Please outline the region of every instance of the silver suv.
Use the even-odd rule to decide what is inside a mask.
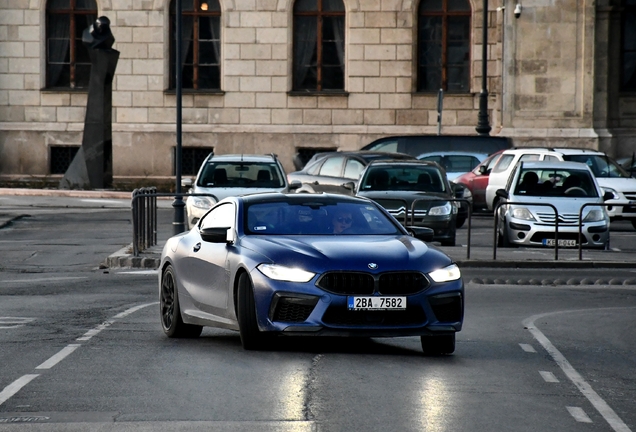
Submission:
[[[616,204],[607,208],[607,212],[611,220],[629,220],[636,229],[636,178],[632,178],[619,164],[602,152],[584,149],[564,148],[519,148],[517,149],[504,151],[490,173],[486,194],[486,201],[488,208],[492,210],[497,200],[496,191],[504,187],[517,163],[521,161],[536,160],[565,161],[578,162],[586,164],[595,176],[600,187],[612,194],[612,198],[607,200],[607,204]]]
[[[515,168],[505,188],[497,190],[497,196],[502,200],[497,212],[498,222],[498,245],[505,247],[520,245],[554,247],[556,226],[554,206],[558,215],[558,247],[578,247],[579,227],[579,219],[581,215],[581,242],[584,248],[604,248],[609,241],[609,218],[603,206],[583,206],[587,204],[601,204],[612,195],[603,192],[589,167],[582,163],[557,161],[559,162],[521,162]]]
[[[204,214],[217,202],[229,196],[234,196],[264,192],[283,192],[300,187],[299,181],[289,185],[288,184],[285,172],[276,155],[253,155],[241,154],[219,155],[210,154],[203,163],[193,184],[191,179],[183,181],[185,187],[191,186],[190,194],[209,194],[209,196],[189,196],[186,201],[187,220],[189,228],[193,227]]]

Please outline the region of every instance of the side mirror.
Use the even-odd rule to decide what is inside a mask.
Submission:
[[[605,201],[610,200],[614,198],[614,194],[612,193],[613,192],[605,191],[603,195],[603,200]]]
[[[208,227],[200,230],[200,234],[203,241],[213,243],[228,243],[228,233],[229,227]]]
[[[508,192],[504,189],[498,189],[496,192],[496,196],[500,197],[501,198],[508,199],[509,197],[509,196]]]
[[[289,183],[288,188],[288,190],[293,191],[291,190],[296,190],[302,187],[302,183],[298,180],[293,180]]]
[[[355,190],[355,182],[347,182],[340,185],[344,188],[348,190],[353,191]]]
[[[432,242],[434,235],[434,230],[430,228],[426,227],[412,226],[405,226],[410,235],[420,240],[427,242]]]
[[[486,175],[488,172],[487,167],[484,165],[483,165],[479,167],[479,173],[482,175]]]
[[[181,186],[185,188],[191,188],[193,184],[193,182],[192,178],[182,178],[181,182]]]

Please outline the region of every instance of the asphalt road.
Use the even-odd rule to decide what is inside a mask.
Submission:
[[[29,214],[0,230],[0,431],[129,431],[204,431],[388,431],[548,431],[636,431],[636,385],[636,333],[634,329],[636,286],[607,284],[582,286],[554,285],[482,284],[470,282],[469,272],[483,269],[466,268],[466,319],[453,356],[423,357],[418,338],[360,339],[283,338],[266,352],[243,352],[237,333],[207,328],[200,339],[168,340],[160,329],[157,300],[157,275],[152,271],[98,268],[106,256],[131,242],[130,205],[124,200],[59,200],[52,203],[24,205],[2,198],[0,212]],[[590,269],[599,278],[629,269]],[[538,278],[562,270],[526,269]],[[503,277],[519,269],[486,269]],[[171,220],[170,208],[161,212],[162,227]],[[160,231],[160,236],[169,236],[169,229]]]

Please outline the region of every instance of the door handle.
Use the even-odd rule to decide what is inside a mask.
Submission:
[[[311,184],[315,185],[319,185],[319,182],[317,181],[315,181]]]
[[[201,243],[200,242],[198,243],[193,247],[193,251],[196,252],[198,252],[199,251],[201,247]]]

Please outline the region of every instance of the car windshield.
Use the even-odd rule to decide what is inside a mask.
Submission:
[[[393,220],[388,217],[374,205],[370,203],[334,203],[308,202],[298,203],[278,202],[253,203],[247,207],[244,230],[247,234],[258,235],[391,235],[401,234],[400,230]]]
[[[379,190],[404,191],[418,191],[442,193],[447,192],[442,173],[435,165],[425,165],[419,166],[413,165],[411,166],[384,166],[372,167],[366,172],[360,188],[361,191],[375,191]]]
[[[598,192],[593,180],[589,172],[585,170],[567,169],[529,169],[520,171],[515,189],[515,195],[526,196],[537,196],[560,197],[576,198],[583,197],[599,197]]]
[[[605,177],[618,178],[629,178],[630,176],[627,171],[620,166],[613,160],[606,156],[598,155],[590,155],[582,154],[580,155],[564,155],[564,160],[568,161],[584,163],[588,165],[596,177],[600,177],[607,178]]]
[[[281,188],[285,186],[282,173],[278,165],[273,162],[248,162],[238,161],[234,162],[226,161],[221,162],[211,162],[206,164],[197,181],[197,186],[204,187],[243,188]]]

